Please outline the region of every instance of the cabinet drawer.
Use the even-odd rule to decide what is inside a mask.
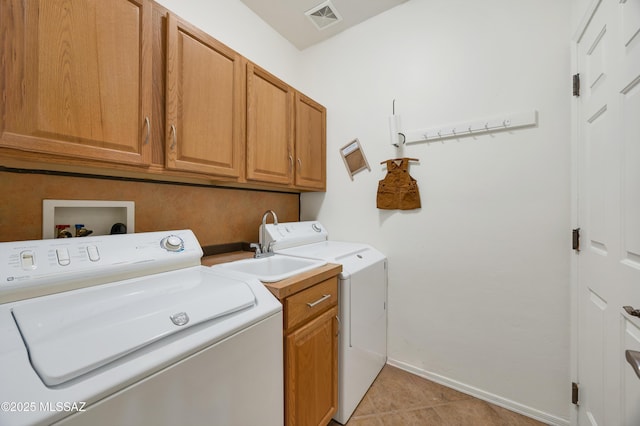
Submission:
[[[285,314],[285,330],[289,329],[337,304],[338,297],[337,282],[337,277],[333,277],[309,288],[304,290],[285,299],[285,304],[284,308]]]

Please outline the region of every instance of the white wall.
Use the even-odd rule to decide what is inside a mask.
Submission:
[[[553,0],[488,0],[481,2],[462,0],[411,0],[330,40],[302,52],[302,89],[328,107],[327,154],[327,193],[302,195],[302,219],[318,219],[326,225],[332,238],[368,242],[389,256],[389,358],[396,364],[551,423],[566,424],[569,416],[570,99],[570,3]],[[416,129],[534,109],[539,111],[539,127],[455,140],[407,145],[401,153],[389,144],[387,120],[394,98],[405,129]],[[423,209],[406,212],[377,210],[375,203],[377,183],[386,173],[379,162],[402,154],[422,160],[411,168],[411,175],[418,180]],[[373,170],[349,178],[337,150],[354,138],[359,138]]]

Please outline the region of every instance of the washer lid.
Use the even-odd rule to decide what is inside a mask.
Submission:
[[[31,364],[46,386],[59,385],[116,360],[134,351],[168,336],[203,322],[214,320],[256,305],[256,298],[248,284],[242,281],[213,274],[205,267],[194,267],[116,283],[59,294],[23,303],[15,306],[12,311],[17,325],[29,352]]]

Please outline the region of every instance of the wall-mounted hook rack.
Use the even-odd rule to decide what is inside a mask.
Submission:
[[[457,138],[491,132],[500,131],[533,126],[537,125],[538,119],[538,114],[536,110],[531,111],[515,113],[479,120],[462,122],[448,125],[423,129],[404,131],[401,128],[400,116],[395,114],[389,117],[390,134],[391,144],[398,147],[402,144],[406,144],[444,139],[449,138]]]

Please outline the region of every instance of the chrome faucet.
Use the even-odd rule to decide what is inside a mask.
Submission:
[[[272,210],[268,210],[263,214],[262,221],[260,240],[259,244],[253,244],[249,245],[256,248],[255,257],[258,258],[270,256],[274,254],[271,246],[273,242],[269,242],[265,248],[266,232],[266,221],[270,213],[273,217],[273,224],[278,226],[278,221],[276,213]]]

